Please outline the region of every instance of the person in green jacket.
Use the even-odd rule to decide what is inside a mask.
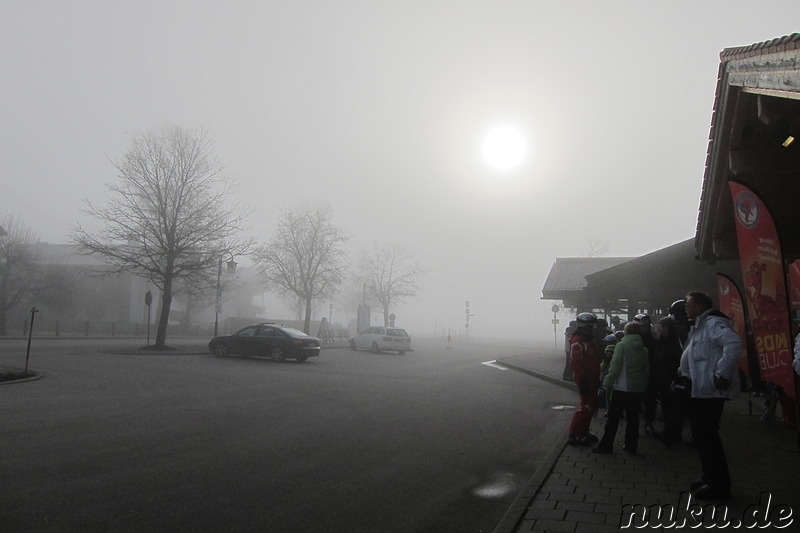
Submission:
[[[635,453],[638,447],[640,407],[648,384],[649,374],[649,361],[648,350],[644,346],[640,332],[641,325],[631,322],[624,327],[625,335],[616,345],[607,376],[603,383],[605,391],[612,391],[604,434],[597,447],[593,449],[593,453],[612,453],[615,438],[620,420],[624,410],[626,422],[625,436],[623,450],[629,453]]]

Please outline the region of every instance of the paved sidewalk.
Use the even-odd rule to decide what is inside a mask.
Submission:
[[[626,454],[622,449],[624,421],[620,425],[613,455],[592,454],[590,448],[566,445],[566,432],[514,503],[496,529],[496,533],[517,532],[588,532],[595,533],[630,530],[669,531],[716,529],[745,529],[755,516],[761,520],[754,529],[765,531],[800,531],[800,453],[795,430],[760,421],[764,400],[743,393],[724,408],[721,433],[733,481],[732,498],[727,501],[698,501],[689,497],[688,484],[700,477],[700,464],[696,449],[685,443],[675,444],[670,450],[650,436],[641,436],[637,455]],[[574,389],[574,385],[561,379],[565,356],[553,351],[548,354],[529,354],[500,359],[498,363],[529,374],[533,378],[543,378]],[[601,413],[593,422],[591,431],[601,437],[605,420]],[[667,505],[675,509],[674,522],[665,513],[659,522],[656,510],[670,511]],[[707,521],[699,526],[691,512]],[[685,442],[690,436],[687,422],[684,434]],[[725,517],[720,512],[727,512],[728,528],[723,527]],[[717,517],[713,517],[710,506],[716,506]]]

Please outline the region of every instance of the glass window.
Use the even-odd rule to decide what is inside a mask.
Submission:
[[[298,337],[308,337],[308,335],[302,331],[295,328],[287,327],[280,327],[282,328],[277,328],[276,335],[282,333],[289,336]]]
[[[275,328],[271,327],[264,327],[263,330],[262,336],[269,337],[274,337],[278,336],[278,333]]]
[[[238,336],[243,337],[250,337],[255,336],[257,328],[256,326],[250,326],[240,330],[237,334]]]

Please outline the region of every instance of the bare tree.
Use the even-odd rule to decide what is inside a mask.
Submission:
[[[312,308],[312,303],[315,299],[331,297],[336,294],[339,286],[344,279],[347,266],[347,254],[344,245],[349,238],[343,230],[332,224],[330,207],[322,206],[311,209],[283,212],[279,220],[275,236],[268,244],[259,248],[255,255],[260,272],[267,283],[274,285],[277,291],[283,294],[296,297],[305,304],[304,332],[309,333]]]
[[[586,257],[597,257],[605,255],[608,251],[609,245],[606,241],[597,238],[593,238],[586,241],[589,248],[588,252],[586,253]]]
[[[7,336],[8,311],[29,298],[33,297],[40,288],[42,281],[38,275],[36,244],[38,240],[30,229],[25,227],[14,214],[5,214],[2,219],[0,226],[4,234],[0,236],[0,335]]]
[[[106,207],[97,207],[89,202],[85,211],[103,223],[105,228],[95,234],[79,226],[73,231],[73,239],[88,253],[102,255],[115,272],[129,271],[149,279],[161,292],[161,305],[155,343],[155,347],[164,347],[175,285],[178,280],[195,278],[202,272],[213,271],[222,255],[247,253],[250,243],[237,238],[245,215],[238,204],[229,202],[233,186],[212,156],[210,141],[204,131],[196,134],[179,127],[170,127],[160,131],[146,133],[136,137],[127,153],[119,160],[112,162],[118,173],[118,181],[108,186],[109,198]]]
[[[362,259],[362,278],[366,280],[370,295],[382,306],[384,318],[384,326],[388,326],[390,322],[389,317],[391,307],[416,296],[418,291],[417,279],[428,270],[413,260],[413,256],[404,248],[397,244],[385,243],[381,245],[374,244],[372,250]]]

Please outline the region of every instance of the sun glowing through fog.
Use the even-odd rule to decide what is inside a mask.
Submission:
[[[519,166],[526,157],[528,149],[527,141],[521,132],[517,128],[508,125],[496,126],[488,132],[484,138],[481,147],[481,153],[486,163],[495,170],[502,171],[509,171]]]

